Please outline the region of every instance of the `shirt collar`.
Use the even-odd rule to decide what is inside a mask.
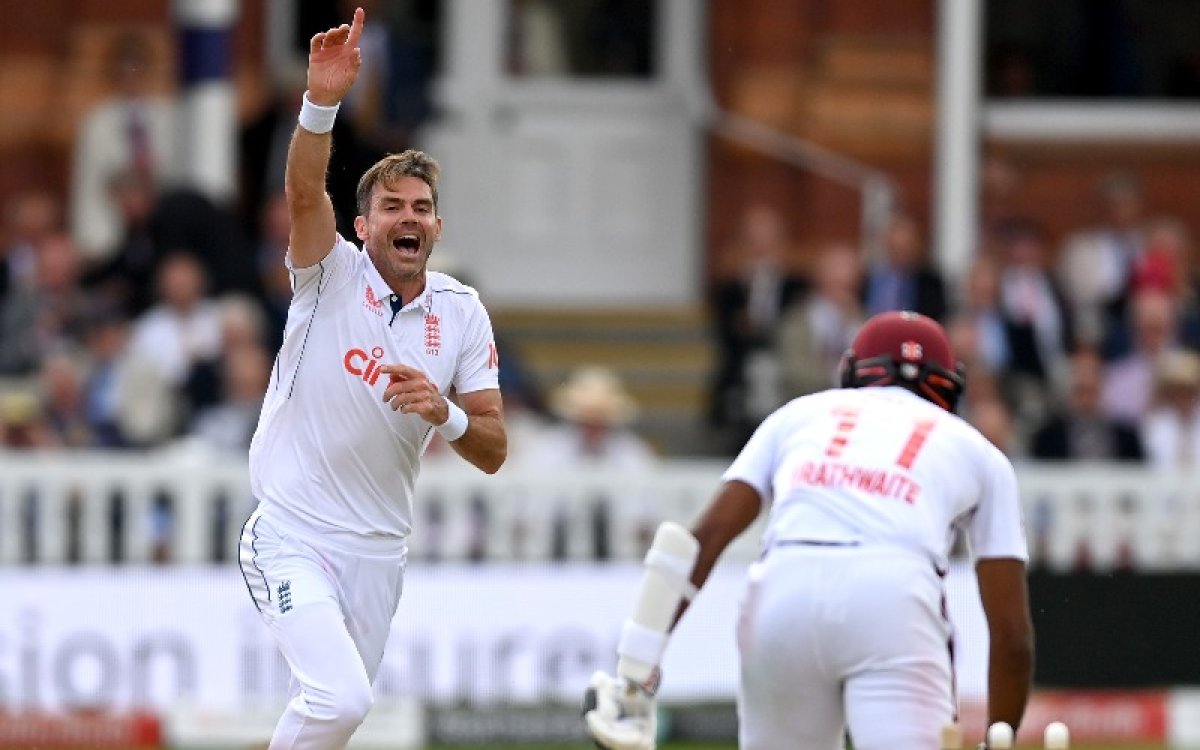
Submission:
[[[374,297],[390,307],[394,293],[388,284],[379,273],[373,262],[367,257],[367,283],[373,293]],[[431,304],[431,292],[429,276],[426,272],[425,287],[423,292],[415,298],[404,305],[400,312],[408,311],[418,306],[424,307],[428,311]]]

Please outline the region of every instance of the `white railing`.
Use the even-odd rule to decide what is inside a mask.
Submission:
[[[180,451],[156,453],[0,453],[0,564],[141,564],[163,559],[188,565],[231,560],[239,526],[252,509],[245,462]],[[587,559],[600,556],[635,560],[660,519],[691,521],[716,490],[725,461],[673,460],[644,475],[553,470],[522,471],[511,467],[489,477],[454,459],[427,463],[419,483],[411,555],[414,560],[516,560]],[[1023,465],[1018,468],[1030,542],[1035,561],[1061,570],[1084,565],[1101,571],[1128,565],[1145,569],[1200,569],[1200,485],[1189,477],[1102,465],[1072,465],[1059,467]],[[744,561],[757,556],[760,525],[739,539],[727,555]]]
[[[981,129],[986,138],[1002,142],[1035,142],[1045,144],[1066,142],[1076,145],[1083,143],[1124,143],[1151,144],[1157,142],[1200,142],[1200,107],[1193,103],[1174,103],[1130,101],[1034,99],[1015,101],[993,101],[986,104],[981,111]]]
[[[1031,551],[1035,559],[1057,569],[1084,567],[1102,571],[1125,567],[1144,569],[1200,569],[1200,485],[1193,474],[1116,467],[1110,464],[1087,465],[1073,464],[1060,467],[1026,465],[1018,469]]]

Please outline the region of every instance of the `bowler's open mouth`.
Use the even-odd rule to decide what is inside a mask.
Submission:
[[[418,251],[420,246],[419,239],[414,235],[405,235],[394,238],[392,244],[395,249],[413,252]]]

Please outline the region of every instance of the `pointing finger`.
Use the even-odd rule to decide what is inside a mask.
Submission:
[[[360,37],[362,33],[365,19],[365,11],[359,6],[355,11],[352,24],[349,29],[349,36],[347,42],[351,47],[357,46]]]

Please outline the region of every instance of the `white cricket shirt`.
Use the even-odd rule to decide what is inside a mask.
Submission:
[[[251,487],[265,515],[325,534],[345,533],[400,541],[411,532],[413,491],[421,455],[432,436],[433,427],[418,415],[396,412],[382,400],[389,379],[378,371],[382,364],[401,363],[422,369],[444,395],[453,387],[460,393],[498,388],[498,363],[490,319],[475,290],[446,275],[428,271],[425,291],[393,314],[392,292],[366,253],[339,236],[327,258],[312,267],[292,269],[293,296],[282,342],[250,450]]]
[[[804,541],[892,545],[926,555],[944,572],[955,527],[965,525],[974,557],[1028,558],[1015,473],[1009,459],[965,421],[899,386],[828,390],[795,399],[767,417],[722,477],[726,480],[740,480],[754,487],[771,509],[763,547],[783,541]]]

